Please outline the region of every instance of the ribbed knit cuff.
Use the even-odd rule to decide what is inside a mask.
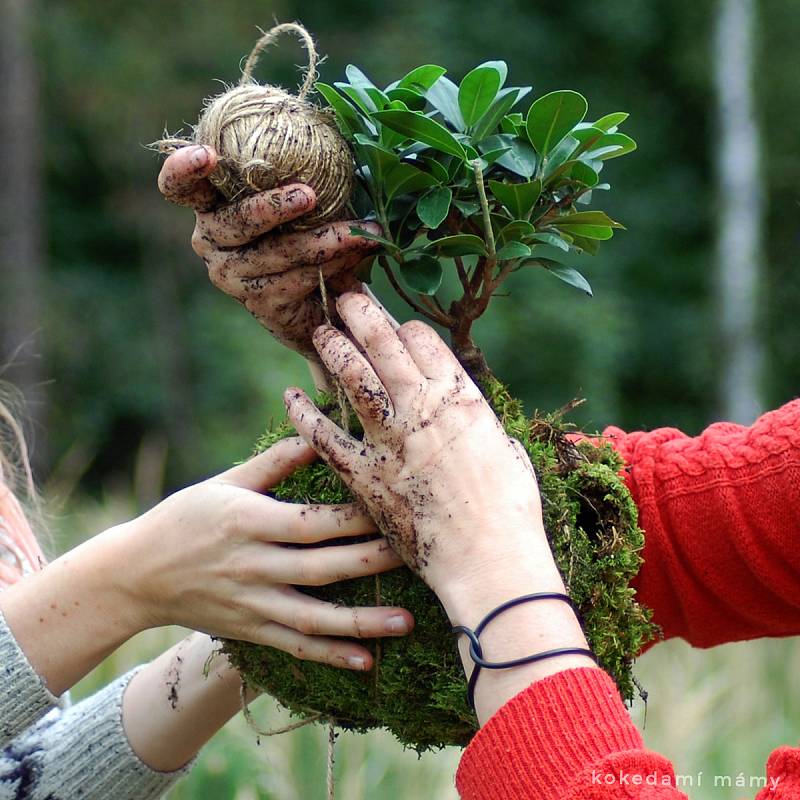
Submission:
[[[172,784],[190,771],[194,761],[177,771],[165,773],[153,770],[142,761],[133,750],[124,730],[122,719],[122,702],[125,691],[131,679],[142,667],[138,667],[116,680],[100,691],[63,712],[42,734],[47,740],[44,750],[44,773],[58,776],[58,797],[81,797],[87,800],[154,800],[161,797]]]
[[[7,624],[2,612],[0,612],[0,688],[0,748],[43,716],[48,711],[60,702],[46,687],[24,654]]]
[[[455,781],[463,800],[517,800],[523,796],[543,800],[562,800],[573,795],[582,798],[593,796],[592,785],[602,786],[607,772],[615,769],[615,754],[629,753],[634,758],[623,761],[626,769],[654,771],[653,781],[674,781],[671,764],[662,757],[644,750],[642,738],[632,722],[613,681],[607,673],[597,668],[585,667],[566,670],[537,681],[502,707],[475,736],[462,757]]]

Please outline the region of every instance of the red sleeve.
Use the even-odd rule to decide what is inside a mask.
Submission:
[[[598,668],[577,668],[563,671],[533,684],[502,707],[475,736],[462,757],[456,778],[461,800],[688,800],[680,788],[682,777],[676,778],[672,765],[666,758],[644,748],[640,734],[633,724],[610,676]],[[771,754],[767,767],[766,784],[755,800],[800,800],[800,749],[782,747]]]
[[[751,428],[724,423],[714,424],[694,439],[673,429],[627,434],[613,427],[604,431],[627,463],[627,482],[639,509],[640,523],[645,532],[644,563],[634,583],[641,601],[654,610],[654,619],[663,628],[666,638],[681,637],[696,647],[709,647],[725,642],[769,636],[800,635],[800,404],[799,399],[762,416]]]
[[[729,641],[800,633],[800,401],[764,415],[750,428],[723,423],[710,426],[701,436],[691,438],[674,429],[627,434],[613,427],[605,432],[626,461],[627,482],[637,503],[645,535],[644,564],[635,582],[640,599],[652,609],[667,638],[681,636],[695,646],[706,647]],[[498,711],[476,735],[462,757],[456,781],[463,800],[682,800],[673,769],[664,757],[646,750],[609,676],[597,668],[567,670],[532,684]],[[781,747],[768,760],[766,784],[756,800],[800,800],[800,749]]]

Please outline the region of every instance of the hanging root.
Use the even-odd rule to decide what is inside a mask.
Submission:
[[[253,717],[248,705],[246,697],[247,685],[244,679],[241,684],[240,692],[241,704],[243,715],[249,726],[258,736],[270,737],[284,734],[316,722],[324,716],[319,712],[315,712],[304,719],[280,728],[265,730],[259,728]]]

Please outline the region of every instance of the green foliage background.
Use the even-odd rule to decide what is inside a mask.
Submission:
[[[537,272],[516,274],[476,331],[495,370],[529,406],[553,407],[578,394],[591,398],[577,419],[584,424],[637,427],[670,424],[695,432],[714,417],[717,406],[712,245],[715,212],[712,186],[714,141],[709,50],[713,5],[677,0],[533,5],[505,0],[488,9],[484,4],[456,2],[320,3],[176,2],[165,16],[159,2],[76,2],[51,5],[38,19],[38,52],[42,65],[49,230],[48,307],[42,331],[54,402],[47,436],[54,461],[78,438],[94,451],[90,484],[129,468],[144,431],[162,431],[172,444],[169,483],[181,483],[241,455],[276,405],[284,376],[298,374],[296,359],[276,348],[232,301],[216,293],[204,279],[202,266],[187,246],[192,215],[163,203],[153,185],[159,159],[142,147],[163,130],[196,118],[201,99],[238,75],[239,60],[253,44],[255,24],[298,17],[313,31],[327,56],[321,78],[338,81],[349,61],[358,63],[383,85],[426,59],[459,76],[483,59],[504,57],[512,83],[534,85],[533,97],[558,88],[577,88],[595,109],[629,108],[633,113],[624,128],[640,143],[637,153],[614,162],[611,191],[603,201],[609,213],[629,228],[582,266],[596,293],[592,301]],[[793,273],[797,255],[797,190],[800,174],[800,87],[791,77],[800,18],[787,4],[771,2],[762,15],[762,48],[770,53],[759,61],[759,90],[765,139],[765,191],[770,200],[763,332],[770,359],[767,402],[774,405],[791,397],[800,377],[794,309],[800,290]],[[260,69],[262,78],[296,85],[300,51],[288,41],[267,55]]]
[[[299,359],[277,347],[237,304],[213,290],[188,245],[192,214],[166,205],[154,187],[159,160],[141,146],[196,116],[202,99],[220,88],[214,79],[233,80],[261,25],[298,18],[313,31],[327,58],[320,75],[328,83],[342,78],[346,62],[356,63],[383,85],[423,62],[442,63],[457,78],[481,60],[504,58],[513,84],[534,84],[534,97],[562,87],[580,90],[595,109],[632,111],[624,129],[639,142],[638,152],[615,163],[604,209],[628,226],[594,258],[574,259],[595,290],[591,300],[540,271],[517,273],[474,331],[497,375],[531,408],[552,409],[579,395],[591,400],[574,415],[580,425],[598,428],[610,423],[632,428],[674,425],[692,434],[717,417],[719,366],[712,273],[715,204],[712,188],[715,141],[709,41],[716,4],[677,0],[607,0],[603,3],[437,0],[374,3],[229,0],[40,3],[34,28],[42,82],[42,131],[46,170],[47,255],[45,312],[38,324],[51,401],[46,433],[38,435],[47,457],[50,495],[72,498],[53,524],[60,549],[151,503],[164,492],[215,471],[246,454],[271,415],[281,416],[280,391],[289,382],[310,385]],[[726,661],[725,648],[711,655],[663,645],[644,659],[652,697],[647,742],[679,760],[678,769],[760,773],[767,752],[796,733],[800,713],[795,701],[773,715],[797,648],[779,642]],[[764,398],[770,407],[794,397],[800,376],[798,245],[798,187],[800,180],[800,83],[796,78],[800,12],[794,3],[762,0],[757,90],[764,138],[764,194],[769,198],[761,333],[768,359]],[[291,790],[299,797],[317,797],[321,734],[304,730],[289,744],[265,741],[260,752],[236,725],[173,797],[290,798],[274,775],[303,775]],[[447,797],[455,755],[419,764],[382,738],[350,762],[352,770],[381,770],[359,784],[370,797]],[[288,41],[263,59],[260,78],[295,86],[300,52]],[[84,685],[85,692],[129,661],[152,655],[163,642],[152,638],[134,644]],[[407,311],[378,283],[377,290],[403,318]],[[165,456],[163,481],[149,476]],[[747,693],[736,692],[735,679],[748,683]],[[695,733],[670,738],[670,727]],[[724,724],[731,736],[712,736]]]

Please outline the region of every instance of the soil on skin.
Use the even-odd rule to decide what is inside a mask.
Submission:
[[[416,619],[415,629],[408,637],[361,641],[376,654],[377,671],[360,673],[297,659],[272,648],[225,639],[223,649],[249,682],[271,694],[293,712],[301,716],[316,712],[335,719],[338,726],[359,731],[380,727],[390,729],[402,743],[420,752],[449,745],[465,745],[477,730],[477,721],[467,703],[465,678],[449,622],[436,596],[409,569],[401,568],[379,576],[302,589],[326,601],[349,606],[382,604],[406,607]],[[649,610],[637,604],[630,583],[640,567],[644,536],[637,523],[636,507],[620,475],[622,462],[610,445],[589,439],[575,444],[567,436],[572,427],[563,420],[563,412],[526,419],[519,402],[513,400],[502,385],[492,380],[483,385],[484,392],[507,432],[521,442],[530,456],[539,481],[547,533],[570,596],[579,608],[587,638],[602,667],[615,678],[622,697],[630,701],[637,692],[631,664],[643,645],[658,635]],[[273,495],[280,500],[309,503],[341,503],[353,500],[347,489],[332,471],[319,462],[302,468],[274,489]],[[258,444],[259,451],[295,432],[287,422],[266,434]],[[337,417],[332,403],[329,416]]]

